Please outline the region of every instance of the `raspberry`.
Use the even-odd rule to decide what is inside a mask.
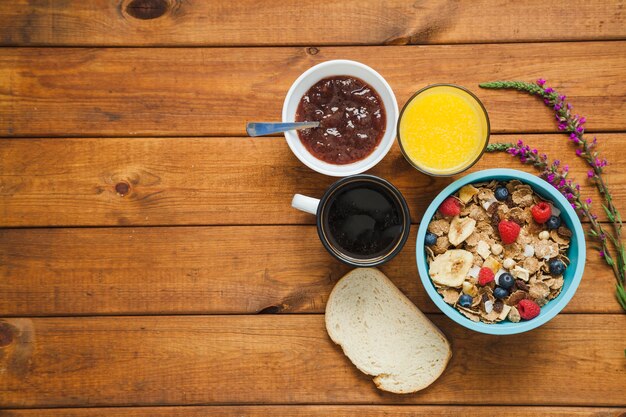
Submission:
[[[484,286],[488,284],[489,282],[494,281],[495,276],[493,271],[490,268],[486,267],[482,267],[479,272],[478,281],[479,285]]]
[[[528,299],[523,299],[518,303],[517,308],[519,312],[521,318],[525,320],[530,320],[538,316],[540,312],[540,306],[533,301]]]
[[[439,207],[439,211],[442,215],[447,217],[451,217],[459,215],[461,210],[460,203],[456,198],[452,197],[448,197]]]
[[[498,228],[502,242],[506,245],[510,244],[515,242],[519,234],[520,230],[520,226],[516,223],[512,221],[504,220],[498,224]]]
[[[531,213],[534,219],[537,223],[542,224],[548,221],[552,215],[551,208],[549,204],[545,202],[541,202],[531,207]]]

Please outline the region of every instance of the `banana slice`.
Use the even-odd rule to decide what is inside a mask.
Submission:
[[[441,285],[451,287],[461,287],[472,265],[474,259],[472,253],[465,250],[453,249],[441,254],[431,261],[429,268],[429,275],[434,282]]]
[[[452,245],[457,246],[470,236],[474,230],[476,224],[476,220],[468,217],[462,218],[456,215],[451,222],[448,234],[448,240]]]
[[[459,199],[464,203],[468,203],[473,197],[475,195],[479,193],[479,190],[471,185],[464,185],[459,191]]]

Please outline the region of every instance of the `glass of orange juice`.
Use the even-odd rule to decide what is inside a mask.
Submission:
[[[489,118],[483,105],[475,95],[465,88],[450,84],[434,84],[417,91],[406,103],[400,114],[398,125],[398,139],[402,152],[409,163],[420,171],[432,176],[450,176],[459,173],[473,166],[482,155],[488,143],[490,128]]]

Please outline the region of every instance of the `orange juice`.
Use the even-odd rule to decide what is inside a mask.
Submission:
[[[487,113],[477,98],[464,89],[450,85],[435,85],[421,90],[407,102],[400,116],[398,127],[398,138],[403,152],[408,161],[421,171],[434,175],[453,175],[466,169],[475,163],[482,154],[489,136],[489,123]]]

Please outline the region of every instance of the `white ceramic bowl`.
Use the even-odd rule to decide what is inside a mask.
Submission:
[[[292,151],[300,161],[313,170],[326,175],[340,177],[359,174],[375,166],[387,154],[394,142],[399,111],[395,96],[390,86],[380,74],[371,68],[359,62],[347,60],[334,60],[321,63],[312,67],[299,76],[287,93],[282,110],[282,122],[294,122],[298,104],[308,89],[323,78],[342,75],[356,77],[371,85],[378,93],[382,100],[386,114],[386,124],[385,133],[380,143],[373,153],[361,160],[350,164],[340,165],[331,164],[318,159],[311,154],[301,142],[296,131],[284,132],[287,142]]]

